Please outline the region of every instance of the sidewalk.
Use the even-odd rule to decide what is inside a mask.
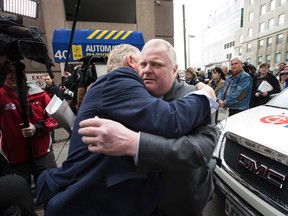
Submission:
[[[58,167],[61,166],[62,166],[63,161],[66,159],[68,152],[70,140],[68,132],[62,128],[59,128],[55,129],[55,139],[56,143],[53,144],[53,148],[56,161]],[[44,214],[44,213],[43,209],[36,209],[36,214],[37,212],[38,216],[43,216]]]
[[[62,166],[63,161],[66,159],[68,152],[70,140],[68,132],[62,128],[59,128],[55,129],[55,139],[56,143],[53,144],[53,148],[57,166]]]

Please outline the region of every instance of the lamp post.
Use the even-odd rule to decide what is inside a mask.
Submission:
[[[190,64],[190,57],[191,59],[190,52],[190,38],[195,38],[195,35],[188,35],[188,67],[192,66]]]
[[[186,20],[185,15],[185,6],[183,3],[182,7],[183,19],[183,31],[184,47],[184,65],[186,70],[187,68],[187,58],[186,53],[187,55],[186,47],[187,49],[186,44],[186,31],[185,18]]]

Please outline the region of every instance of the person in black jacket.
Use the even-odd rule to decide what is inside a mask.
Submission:
[[[10,165],[2,153],[0,151],[0,216],[14,216],[18,215],[25,216],[37,216],[33,207],[33,199],[28,185],[25,179],[21,176],[14,174]]]
[[[54,95],[58,96],[62,101],[64,98],[63,94],[59,87],[53,82],[52,78],[48,75],[44,75],[43,79],[46,85],[43,90],[48,94],[51,99],[52,99]],[[54,128],[51,132],[52,142],[53,143],[55,143],[55,133]]]
[[[257,106],[262,105],[268,102],[270,98],[269,96],[273,94],[281,92],[280,91],[280,87],[279,82],[275,76],[271,73],[269,72],[270,64],[266,63],[262,63],[259,67],[259,74],[253,78],[253,83],[251,99],[251,106],[253,107]],[[264,82],[267,84],[265,88],[264,86]]]
[[[88,149],[93,152],[115,156],[131,156],[138,168],[142,172],[153,171],[158,173],[164,186],[164,195],[160,200],[156,208],[150,216],[197,216],[202,215],[203,210],[210,199],[214,189],[213,180],[213,171],[217,162],[212,157],[214,149],[218,139],[216,127],[204,124],[196,127],[186,135],[176,139],[167,139],[168,133],[164,137],[155,135],[156,131],[149,133],[142,131],[139,133],[132,131],[120,124],[111,120],[98,118],[88,119],[80,122],[79,134],[83,136],[82,139],[84,143],[89,144]],[[163,100],[168,101],[183,97],[189,93],[196,90],[195,86],[188,85],[184,82],[179,83],[175,78],[177,65],[175,51],[171,44],[161,39],[152,39],[145,44],[141,52],[140,59],[140,75],[143,79],[148,90],[152,95],[163,98]],[[215,94],[214,90],[200,81],[197,88],[202,84],[202,90],[209,89]],[[194,111],[198,111],[200,107],[192,105]],[[195,113],[191,113],[187,116],[191,116]],[[102,132],[106,131],[106,136]]]
[[[62,101],[64,99],[63,94],[59,87],[53,82],[52,78],[48,75],[44,75],[43,79],[46,85],[43,90],[45,90],[45,91],[50,97],[51,98],[55,95],[59,97]]]
[[[186,75],[185,80],[187,84],[191,85],[195,85],[199,83],[200,82],[197,75],[196,71],[191,67],[190,67],[186,69],[185,74]]]
[[[37,183],[39,193],[36,200],[40,203],[47,202],[45,214],[54,216],[59,215],[115,215],[148,216],[156,208],[158,200],[162,194],[162,184],[156,172],[139,172],[132,157],[108,157],[101,154],[96,154],[88,152],[87,146],[83,144],[82,136],[78,134],[79,122],[97,116],[117,120],[135,131],[139,130],[169,137],[173,136],[175,130],[179,136],[187,134],[194,126],[210,124],[211,118],[209,101],[202,95],[188,95],[184,100],[190,99],[192,104],[188,104],[184,101],[171,101],[170,103],[182,102],[175,108],[176,112],[171,113],[171,109],[164,101],[150,95],[144,86],[160,82],[157,75],[161,73],[164,77],[161,83],[167,86],[166,82],[172,85],[177,71],[176,61],[171,62],[167,56],[163,61],[157,58],[153,61],[139,65],[139,57],[140,51],[130,45],[122,44],[116,47],[110,52],[107,67],[113,70],[100,77],[87,92],[73,127],[68,157],[60,168],[43,172]],[[140,67],[150,68],[157,69],[158,73],[154,74],[154,69],[144,81],[137,73]],[[168,42],[158,47],[166,57],[166,50],[170,50],[169,56],[175,56],[172,46]],[[162,91],[168,91],[169,87],[155,92],[151,89],[153,96],[159,97]],[[212,156],[216,139],[212,139],[210,147]],[[207,199],[211,197],[213,190],[209,187],[203,187],[208,190]],[[182,131],[185,124],[189,126],[188,130]],[[212,185],[212,175],[209,175],[209,181]],[[211,174],[210,169],[202,171]],[[202,184],[206,178],[199,178]],[[152,107],[150,102],[158,104]],[[206,199],[200,205],[206,205]],[[158,51],[153,57],[158,56]],[[195,194],[192,191],[189,195]],[[81,202],[80,206],[76,204]]]

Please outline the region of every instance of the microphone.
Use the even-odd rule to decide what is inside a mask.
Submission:
[[[0,177],[0,211],[6,209],[10,206],[18,202],[28,191],[29,194],[29,190],[28,185],[26,181],[23,177],[17,175],[11,174],[13,175],[7,175]]]

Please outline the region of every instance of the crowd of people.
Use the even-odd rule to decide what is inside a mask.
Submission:
[[[211,77],[207,77],[204,70],[187,68],[185,81],[180,79],[174,46],[162,39],[152,39],[147,42],[141,51],[131,45],[125,44],[118,45],[111,51],[107,64],[107,74],[98,78],[94,67],[87,66],[89,73],[83,73],[83,67],[76,66],[74,73],[65,73],[61,85],[57,86],[49,75],[43,76],[46,86],[42,89],[25,80],[25,90],[28,125],[23,125],[23,119],[16,82],[16,66],[7,59],[0,57],[1,72],[4,76],[0,90],[1,162],[0,167],[0,190],[3,194],[3,185],[14,181],[23,193],[6,198],[1,197],[0,215],[12,215],[18,212],[22,215],[36,215],[31,190],[31,181],[35,181],[36,189],[35,204],[44,206],[46,216],[68,215],[171,216],[179,215],[183,216],[202,215],[204,208],[211,199],[214,190],[213,177],[216,161],[212,156],[218,140],[217,124],[217,109],[228,109],[230,116],[252,107],[266,103],[274,95],[288,87],[288,68],[285,63],[279,64],[279,70],[275,76],[271,71],[268,63],[260,63],[258,71],[253,65],[242,62],[240,57],[231,58],[230,66],[214,67],[211,71]],[[68,156],[60,168],[56,166],[52,145],[55,140],[53,129],[58,126],[57,122],[45,113],[45,108],[54,95],[69,100],[76,117],[71,136]],[[24,73],[26,65],[21,65]]]
[[[213,88],[217,96],[217,101],[220,108],[229,110],[229,116],[233,115],[244,110],[267,103],[271,98],[284,89],[288,87],[288,68],[285,63],[280,63],[278,66],[278,70],[275,75],[270,69],[270,63],[260,63],[258,71],[254,65],[246,62],[242,62],[240,57],[236,57],[230,60],[230,71],[227,65],[220,67],[216,66],[211,71],[211,76],[208,83],[206,77],[204,82]],[[189,67],[185,72],[186,77],[185,78],[186,83],[194,85],[199,82],[201,82],[197,73],[193,68]],[[202,73],[201,77],[203,77]]]

